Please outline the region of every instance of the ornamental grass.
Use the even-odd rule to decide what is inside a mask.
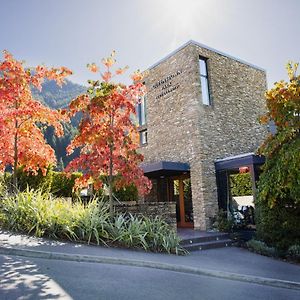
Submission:
[[[175,254],[184,254],[185,252],[179,244],[180,240],[175,232],[159,217],[151,218],[140,216],[134,216],[130,214],[120,214],[111,219],[109,213],[109,207],[108,202],[103,199],[96,198],[85,204],[80,201],[69,201],[62,198],[58,198],[47,192],[27,188],[24,192],[20,192],[14,195],[8,196],[2,196],[0,203],[0,227],[14,231],[33,235],[39,237],[48,237],[48,238],[90,243],[107,246],[111,245],[132,248],[140,248],[148,251],[174,253]]]

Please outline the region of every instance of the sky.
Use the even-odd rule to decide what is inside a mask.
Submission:
[[[43,64],[50,66],[67,66],[75,73],[69,78],[74,82],[86,85],[87,79],[96,79],[87,69],[85,64],[94,62],[99,63],[103,57],[107,57],[115,49],[117,53],[116,58],[120,67],[130,65],[128,75],[136,69],[146,69],[191,39],[263,68],[267,71],[268,86],[271,87],[276,80],[287,79],[285,65],[290,60],[300,62],[300,0],[122,0],[0,0],[0,50],[8,49],[17,59],[24,60],[28,66]],[[127,76],[123,81],[128,81]]]

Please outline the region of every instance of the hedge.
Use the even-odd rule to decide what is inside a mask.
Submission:
[[[230,175],[230,184],[231,192],[232,196],[240,196],[253,195],[252,186],[251,174],[249,173],[242,173],[240,174],[234,174]]]
[[[34,176],[25,172],[21,168],[17,170],[18,182],[18,188],[20,191],[24,191],[27,189],[27,185],[31,189],[37,190],[40,189],[45,192],[50,192],[58,197],[73,197],[74,195],[73,189],[76,178],[78,178],[83,174],[79,173],[74,173],[68,177],[65,173],[61,172],[54,171],[49,168],[45,177],[41,172],[38,172],[38,175]],[[119,190],[114,190],[114,194],[116,198],[120,201],[138,201],[138,193],[137,189],[134,185],[130,185]],[[12,173],[5,173],[3,177],[6,186],[12,186]],[[99,196],[104,194],[102,189],[96,194]]]

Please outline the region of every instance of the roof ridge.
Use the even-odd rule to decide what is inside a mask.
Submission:
[[[161,59],[157,62],[150,66],[147,70],[153,69],[154,68],[158,65],[177,53],[178,52],[186,47],[191,44],[195,45],[208,50],[214,52],[218,54],[229,58],[246,65],[264,72],[266,72],[266,70],[265,69],[258,66],[250,63],[241,59],[230,55],[218,50],[198,42],[193,40],[190,40],[188,41],[179,47],[174,50],[170,53]]]

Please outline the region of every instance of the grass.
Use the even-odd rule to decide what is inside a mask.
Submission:
[[[2,197],[0,201],[0,226],[7,229],[15,231],[34,235],[38,237],[47,237],[57,239],[66,239],[72,241],[77,241],[106,245],[119,245],[123,247],[137,248],[141,248],[148,251],[174,253],[175,254],[184,254],[185,252],[179,244],[180,240],[175,232],[162,220],[158,217],[152,218],[134,216],[130,214],[120,214],[111,220],[109,216],[109,208],[107,202],[96,198],[87,204],[84,204],[79,201],[73,203],[64,199],[54,197],[50,194],[41,190],[30,190],[29,187],[26,191],[20,192],[15,195]]]

